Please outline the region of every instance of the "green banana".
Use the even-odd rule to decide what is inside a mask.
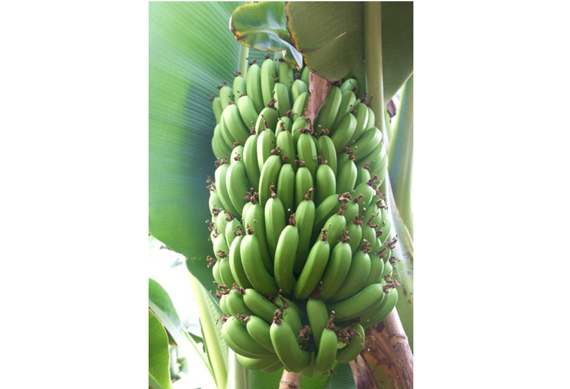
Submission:
[[[369,165],[365,165],[361,167],[357,167],[357,178],[355,184],[357,186],[363,182],[367,182],[371,179],[371,175],[368,166]]]
[[[262,254],[258,236],[254,234],[250,227],[247,234],[243,239],[240,248],[240,252],[244,269],[248,279],[255,289],[267,296],[276,294],[278,289],[274,279],[271,274],[267,271]]]
[[[245,288],[251,288],[252,286],[248,279],[243,266],[240,249],[243,238],[243,232],[232,241],[230,248],[229,259],[230,269],[233,277],[235,281],[240,287]]]
[[[290,216],[294,209],[295,205],[295,171],[292,163],[284,163],[281,168],[278,179],[277,184],[277,197],[280,198],[286,211],[288,216]]]
[[[295,307],[291,301],[286,299],[280,294],[279,294],[275,301],[280,308],[281,316],[280,316],[283,320],[289,324],[295,333],[300,333],[303,327],[301,317],[298,312],[299,309]]]
[[[291,117],[293,121],[295,121],[303,116],[306,108],[308,104],[309,97],[309,93],[310,92],[306,91],[299,94],[299,95],[294,101],[293,105],[291,109]]]
[[[242,121],[250,133],[252,128],[254,128],[257,121],[259,112],[256,109],[253,101],[248,95],[243,95],[237,99],[237,105]]]
[[[300,95],[305,92],[308,91],[308,87],[302,80],[298,79],[293,82],[293,83],[291,87],[291,93],[293,101],[295,102]]]
[[[286,62],[282,59],[279,59],[277,66],[279,82],[285,85],[287,89],[291,88],[294,81],[294,74],[292,65]]]
[[[265,60],[261,66],[261,87],[263,103],[264,106],[267,106],[269,102],[273,97],[273,92],[275,84],[276,83],[275,78],[277,78],[277,72],[276,67],[274,61],[267,56]]]
[[[255,130],[258,135],[266,129],[270,129],[275,128],[279,118],[279,113],[275,108],[271,107],[266,107],[260,112],[255,125]]]
[[[264,207],[272,195],[271,191],[271,187],[277,183],[282,163],[280,155],[270,155],[267,159],[262,167],[259,188],[259,200],[262,207]],[[286,220],[283,218],[283,222]]]
[[[329,314],[325,303],[322,299],[308,298],[307,303],[306,310],[309,323],[313,337],[315,347],[318,349],[322,333],[326,326],[329,321]]]
[[[299,232],[296,226],[295,214],[292,214],[288,225],[284,228],[279,236],[275,252],[274,271],[275,281],[284,294],[292,295],[296,281],[294,274],[294,267],[296,259],[296,255],[299,242]]]
[[[393,267],[390,261],[388,261],[390,260],[386,261],[384,265],[384,269],[381,276],[382,278],[388,276],[392,276],[393,268]]]
[[[343,162],[339,162],[337,181],[337,190],[341,193],[350,192],[354,189],[357,177],[357,168],[354,162],[351,158],[353,156],[349,156],[349,158]]]
[[[350,338],[349,342],[347,346],[337,351],[336,358],[339,362],[343,362],[347,363],[355,359],[361,352],[363,348],[365,341],[365,332],[364,328],[361,324],[357,323],[353,323],[350,328],[348,332],[350,333]]]
[[[379,145],[382,139],[382,135],[381,131],[374,127],[372,127],[364,132],[357,142],[352,145],[351,148],[354,152],[355,162],[357,162],[363,159],[375,148]]]
[[[227,147],[224,142],[223,144],[224,148],[220,144],[218,138],[214,137],[213,135],[211,142],[211,144],[212,150],[217,160],[221,160],[222,157],[228,157],[228,153],[225,153],[225,148]],[[219,129],[218,125],[217,128]]]
[[[284,162],[288,163],[293,164],[296,158],[296,149],[294,139],[292,134],[288,131],[280,131],[276,137],[276,146],[280,149],[280,154]],[[294,171],[296,171],[296,165],[292,166]],[[285,156],[288,159],[285,162]]]
[[[349,78],[344,81],[340,87],[342,93],[343,92],[347,91],[351,91],[355,94],[357,93],[359,86],[359,85],[358,81],[354,78]]]
[[[250,315],[246,320],[246,329],[250,336],[260,345],[275,354],[274,348],[271,342],[270,333],[270,325],[262,319],[254,315]]]
[[[218,259],[217,261],[216,259],[214,265],[213,263],[212,271],[215,282],[216,283],[219,285],[224,285],[220,274],[219,263]]]
[[[342,93],[341,103],[337,114],[334,122],[331,128],[331,133],[335,133],[341,122],[347,114],[348,114],[354,109],[354,105],[356,100],[356,97],[352,90],[348,90],[340,93]],[[346,141],[350,140],[350,136]]]
[[[347,144],[351,144],[355,142],[367,128],[366,126],[368,121],[369,113],[369,108],[364,104],[358,104],[354,109],[354,115],[357,121],[354,132],[351,138]]]
[[[321,203],[315,210],[315,217],[312,232],[312,236],[315,237],[319,234],[321,229],[325,227],[325,222],[334,214],[338,212],[341,208],[343,203],[347,201],[348,199],[342,195],[335,194],[328,197],[324,200]]]
[[[243,153],[244,148],[243,145],[239,144],[236,145],[231,152],[229,159],[229,163],[230,165],[236,162],[237,161],[241,160]]]
[[[348,231],[348,237],[350,238],[349,245],[351,249],[352,254],[351,255],[355,254],[359,247],[362,240],[362,220],[357,218],[353,222],[349,223],[347,227]]]
[[[225,340],[229,347],[237,353],[247,357],[254,358],[273,356],[274,354],[260,345],[250,336],[245,327],[239,323],[239,319],[232,316],[227,319],[227,320],[222,326],[221,332],[224,340]]]
[[[270,253],[272,258],[275,258],[277,245],[281,234],[286,226],[285,208],[281,200],[276,196],[274,183],[270,187],[271,194],[265,205],[264,212],[265,210],[265,217],[266,237]]]
[[[245,315],[252,315],[253,313],[248,309],[243,300],[243,296],[241,291],[237,289],[232,289],[227,295],[227,306],[232,316],[236,317],[240,314]],[[241,324],[245,325],[245,323],[240,322]]]
[[[396,288],[392,288],[385,296],[378,308],[373,311],[368,312],[364,313],[361,317],[360,322],[363,326],[365,330],[366,329],[375,325],[383,321],[394,308],[396,305],[398,298],[398,293]]]
[[[350,223],[357,219],[356,218],[359,212],[359,208],[357,203],[360,201],[360,197],[356,197],[352,198],[348,201],[345,204],[345,212],[344,214],[348,224],[349,223]]]
[[[342,285],[349,271],[352,259],[352,252],[348,237],[348,229],[345,229],[343,236],[341,236],[341,241],[333,247],[330,258],[322,278],[320,286],[320,295],[321,299],[326,301],[332,297]],[[313,328],[312,323],[310,328]]]
[[[294,118],[292,114],[293,122],[291,132],[294,138],[295,144],[296,145],[297,145],[299,138],[301,134],[301,129],[309,128],[308,127],[308,123],[307,119],[303,117],[298,116],[300,117]]]
[[[341,237],[346,227],[346,220],[343,214],[344,212],[344,208],[342,205],[341,208],[337,213],[330,216],[324,224],[323,228],[327,228],[327,239],[330,246],[333,247],[337,244]]]
[[[332,135],[331,138],[335,147],[336,152],[339,153],[347,146],[351,137],[355,130],[357,122],[355,116],[350,113],[344,116],[337,129]]]
[[[275,356],[271,356],[260,358],[250,358],[236,353],[236,357],[241,365],[247,369],[252,370],[260,370],[271,367],[273,364],[278,363],[281,365],[281,363],[276,355]]]
[[[266,160],[268,160],[276,146],[276,140],[274,132],[270,129],[266,129],[258,134],[257,145],[257,155],[258,165],[260,172],[263,172],[263,168]],[[261,184],[261,175],[260,177],[260,186]]]
[[[362,315],[371,307],[380,303],[384,297],[383,285],[379,283],[375,283],[366,287],[351,297],[335,303],[328,305],[329,310],[334,311],[336,319],[339,321],[343,321],[353,319]]]
[[[317,152],[319,156],[323,156],[321,157],[332,170],[336,178],[338,164],[337,159],[337,155],[334,144],[331,139],[328,135],[320,135],[317,140]]]
[[[320,238],[313,246],[310,251],[306,262],[294,288],[294,296],[298,299],[306,299],[313,291],[318,284],[326,268],[330,252],[330,246],[327,240],[326,228],[324,229]]]
[[[342,94],[339,87],[333,85],[327,95],[319,112],[314,124],[315,129],[321,128],[331,130],[341,103],[342,98]]]
[[[375,255],[371,255],[370,258],[371,266],[370,271],[366,280],[364,283],[364,286],[368,286],[374,283],[377,283],[380,278],[382,273],[384,269],[384,262],[379,256]]]
[[[373,111],[370,106],[366,105],[368,109],[369,112],[367,124],[366,123],[365,129],[368,129],[372,127],[376,127],[376,122],[375,115]]]
[[[257,112],[261,112],[264,106],[261,89],[261,70],[258,64],[253,64],[249,66],[246,76],[246,85],[247,95],[252,99]]]
[[[301,134],[299,137],[297,144],[297,152],[300,161],[304,162],[304,166],[310,171],[313,178],[314,179],[316,175],[317,166],[318,166],[317,152],[315,144],[311,136],[310,129],[300,130]]]
[[[216,122],[216,124],[220,124],[221,115],[223,111],[221,104],[221,100],[219,96],[212,95],[211,102],[212,100],[212,110],[214,114]]]
[[[245,163],[239,159],[232,164],[230,164],[226,174],[226,185],[229,197],[237,213],[233,214],[237,216],[241,216],[241,212],[246,202],[245,197],[250,185],[247,179],[246,168]]]
[[[273,95],[276,101],[275,103],[275,107],[279,112],[279,116],[285,116],[287,112],[291,110],[291,105],[290,101],[289,90],[287,86],[280,82],[276,82],[274,86]]]
[[[315,359],[315,370],[319,372],[329,372],[332,368],[336,358],[338,339],[334,329],[334,325],[332,322],[333,315],[326,327],[322,331],[320,342]]]
[[[231,314],[227,306],[227,296],[226,294],[222,294],[220,298],[220,301],[219,305],[221,310],[223,314],[230,316]]]
[[[323,159],[319,155],[319,161],[322,162],[318,167],[316,174],[315,187],[315,205],[317,206],[328,197],[336,193],[336,182],[335,173],[330,166],[324,163]]]
[[[219,274],[221,278],[222,283],[227,286],[231,286],[236,282],[231,272],[230,263],[230,259],[226,256],[219,261]]]
[[[237,215],[239,214],[237,210],[234,207],[229,195],[228,190],[226,183],[226,177],[229,165],[222,160],[222,164],[217,167],[215,173],[215,180],[217,193],[222,205],[224,209],[229,210],[232,214]]]
[[[375,176],[368,182],[359,184],[354,190],[354,196],[363,195],[362,199],[358,202],[360,212],[363,213],[365,208],[367,208],[372,200],[372,199],[375,194],[374,190],[372,187],[373,183],[376,179]]]
[[[281,132],[285,131],[290,133],[291,132],[292,124],[291,118],[288,116],[284,116],[280,117],[276,125],[275,131],[276,137]]]
[[[242,76],[240,72],[236,72],[235,75],[234,80],[232,86],[232,91],[235,99],[238,100],[241,95],[243,95],[247,94],[247,92],[246,79]]]
[[[233,101],[233,90],[224,82],[221,84],[223,85],[218,87],[219,91],[220,102],[222,109],[223,112],[230,103],[230,101]]]
[[[276,316],[270,328],[270,337],[276,353],[286,370],[293,372],[301,372],[311,364],[311,355],[306,351],[299,348],[297,341],[297,336],[298,336],[287,322]]]
[[[216,259],[219,261],[223,258],[227,257],[229,253],[229,248],[228,248],[226,240],[223,234],[218,234],[215,238],[213,242],[213,248]]]
[[[245,304],[254,314],[256,316],[260,317],[268,323],[272,323],[273,317],[275,312],[278,308],[275,304],[266,298],[259,292],[253,288],[247,288],[244,293],[243,298]]]
[[[228,146],[222,134],[222,126],[219,122],[215,127],[214,132],[213,139],[220,149],[222,154],[220,158],[224,156],[229,157],[232,151],[232,148]],[[216,157],[218,157],[217,154]]]
[[[309,189],[314,187],[313,181],[313,177],[309,169],[304,166],[299,167],[295,176],[295,208],[298,208],[305,198],[308,192],[311,197],[313,196],[313,190],[309,193]]]
[[[371,265],[370,258],[368,253],[370,249],[367,241],[360,250],[354,255],[347,275],[342,285],[334,295],[330,299],[331,302],[336,302],[344,300],[356,294],[363,286],[370,271]],[[344,320],[337,316],[338,320]]]
[[[299,244],[298,244],[294,269],[296,274],[300,274],[306,262],[310,248],[310,244],[315,216],[316,211],[314,203],[311,197],[313,190],[314,189],[310,188],[302,201],[296,206],[296,224],[299,231]]]
[[[300,79],[308,86],[310,86],[310,69],[306,66],[305,66],[302,71],[301,74]]]
[[[266,270],[273,276],[273,263],[271,259],[266,237],[265,218],[263,206],[256,201],[254,196],[254,198],[251,205],[244,216],[242,222],[247,233],[250,234],[249,229],[256,235],[256,240],[259,244],[261,259]],[[242,261],[245,261],[245,260],[242,254]],[[250,278],[250,282],[254,283]],[[242,250],[243,248],[243,241],[242,243]],[[245,262],[244,263],[244,269],[245,267]]]
[[[246,174],[248,181],[252,186],[255,191],[259,191],[260,170],[257,158],[257,144],[258,134],[251,134],[246,141],[244,145],[243,154],[242,158],[245,165]]]
[[[249,127],[245,126],[241,117],[239,109],[235,104],[231,103],[224,110],[222,114],[221,120],[223,124],[228,131],[233,139],[237,142],[242,144],[246,141],[250,134]]]

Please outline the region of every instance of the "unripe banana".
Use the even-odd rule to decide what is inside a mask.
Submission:
[[[374,228],[369,225],[369,224],[366,223],[362,225],[362,242],[366,241],[367,242],[368,242],[371,249],[373,248],[373,243],[377,240],[376,236],[376,232]]]
[[[260,112],[255,125],[255,130],[258,135],[266,129],[270,129],[275,128],[279,118],[279,113],[275,108],[271,107],[266,107]]]
[[[226,183],[226,176],[229,166],[227,163],[223,163],[216,168],[215,175],[215,181],[217,193],[222,205],[224,209],[229,210],[232,214],[237,215],[238,213],[234,207],[229,195],[228,190]]]
[[[355,359],[361,352],[363,348],[365,340],[365,331],[362,325],[358,323],[352,323],[351,326],[351,334],[349,342],[347,346],[337,351],[336,358],[339,362],[343,362],[347,363]]]
[[[223,111],[221,119],[222,123],[229,132],[232,138],[237,142],[242,144],[246,141],[250,134],[249,127],[246,127],[243,122],[240,114],[239,109],[235,104],[231,104]]]
[[[353,110],[356,99],[356,97],[352,90],[349,90],[342,92],[342,97],[340,106],[334,122],[331,129],[331,133],[335,133],[341,122],[347,114]],[[346,141],[350,140],[350,136]]]
[[[257,145],[257,154],[258,166],[261,173],[265,163],[268,160],[276,146],[276,140],[274,132],[270,129],[266,129],[258,134]],[[260,177],[260,186],[261,184],[261,175]]]
[[[220,124],[221,115],[223,111],[221,104],[221,100],[219,96],[213,96],[212,103],[212,109],[215,117],[216,123],[216,124]]]
[[[281,117],[280,117],[276,125],[275,131],[276,137],[281,132],[285,131],[290,133],[291,131],[292,125],[292,121],[290,117],[288,116],[283,116]]]
[[[228,155],[225,151],[227,149],[227,145],[222,141],[221,145],[218,139],[216,136],[212,136],[211,144],[212,150],[217,160],[221,160],[224,155],[227,159]],[[219,131],[219,127],[217,126],[217,127]]]
[[[281,363],[276,355],[274,356],[270,356],[262,358],[249,358],[242,355],[236,353],[236,357],[238,361],[241,365],[247,369],[252,370],[261,370],[272,366],[277,363],[281,366]]]
[[[328,197],[336,193],[336,180],[335,173],[328,164],[323,163],[318,166],[316,174],[316,178],[315,197],[315,205],[317,206]],[[322,158],[319,157],[322,162]]]
[[[305,200],[305,197],[309,191],[309,189],[314,188],[313,177],[311,173],[307,167],[301,166],[297,171],[295,178],[295,208],[299,207],[301,203]],[[312,190],[310,195],[312,199]]]
[[[260,246],[259,240],[257,235],[249,233],[249,230],[247,235],[244,237],[240,247],[240,252],[244,269],[248,279],[255,289],[261,293],[268,296],[277,294],[278,289],[272,276],[266,269]]]
[[[275,79],[278,75],[274,60],[266,58],[261,67],[261,87],[263,103],[264,106],[267,106],[269,102],[273,97],[273,92],[275,84]]]
[[[233,102],[233,89],[228,86],[224,82],[222,86],[217,88],[219,88],[219,94],[222,110],[223,112],[232,100]]]
[[[327,240],[330,246],[333,247],[337,244],[341,237],[346,227],[346,220],[343,214],[345,209],[341,208],[337,213],[330,216],[324,224],[323,228],[327,228]]]
[[[235,99],[238,100],[241,95],[243,95],[247,94],[247,92],[246,79],[238,72],[234,79],[232,86],[232,92],[233,94]]]
[[[280,306],[281,315],[280,317],[289,324],[295,333],[299,334],[303,327],[301,317],[298,312],[298,306],[296,310],[291,304],[294,304],[289,300],[285,299],[281,294],[275,300],[276,305]]]
[[[304,166],[310,171],[313,178],[314,179],[316,175],[317,166],[318,166],[317,152],[315,144],[309,132],[301,130],[301,134],[297,143],[297,152],[300,161],[304,162]]]
[[[384,297],[383,284],[377,283],[366,287],[356,294],[351,297],[339,302],[328,305],[328,309],[335,312],[335,318],[339,321],[341,321],[353,319],[362,315],[371,307],[380,303]]]
[[[296,79],[293,83],[291,87],[291,93],[293,101],[295,102],[300,95],[305,92],[308,91],[308,86],[300,79]]]
[[[215,209],[222,206],[221,202],[218,195],[217,190],[210,190],[209,203],[209,207],[212,218],[214,215],[211,209]]]
[[[357,177],[357,168],[352,159],[348,159],[343,162],[339,162],[337,182],[337,191],[341,193],[350,192],[354,189]]]
[[[270,334],[271,340],[277,355],[285,367],[285,369],[291,372],[300,372],[309,366],[311,362],[311,355],[306,351],[300,349],[297,340],[298,333],[297,335],[287,322],[279,318],[276,318],[270,328]]]
[[[246,173],[248,181],[255,191],[259,191],[260,170],[257,158],[257,143],[258,135],[254,134],[247,139],[244,145],[243,154],[242,158],[245,165]]]
[[[240,287],[245,288],[251,288],[252,286],[244,270],[242,261],[241,256],[241,252],[240,248],[244,235],[238,235],[232,242],[230,248],[229,259],[230,269],[233,277],[235,281]]]
[[[295,215],[294,213],[289,220],[289,225],[286,226],[281,233],[278,240],[275,252],[274,271],[275,281],[284,294],[291,295],[293,292],[296,280],[294,274],[294,268],[296,259],[296,255],[299,242],[299,232],[296,226]]]
[[[356,127],[355,125],[355,130],[348,144],[352,144],[353,143],[360,138],[361,134],[367,129],[367,125],[369,114],[369,108],[364,104],[358,104],[354,109],[354,115],[357,120]]]
[[[363,246],[353,257],[348,273],[342,285],[339,289],[330,299],[331,302],[336,302],[344,300],[354,295],[361,290],[370,271],[371,265],[370,258],[368,254],[369,249],[367,246]],[[338,320],[344,320],[339,317],[337,315]]]
[[[281,156],[279,155],[271,155],[266,160],[261,171],[261,174],[259,188],[259,198],[260,204],[264,207],[272,195],[271,187],[276,185],[278,180],[280,170],[282,165]],[[283,217],[283,224],[285,221],[285,217]]]
[[[381,277],[392,276],[393,271],[393,267],[390,261],[389,260],[385,262],[383,271]]]
[[[228,146],[222,134],[222,126],[219,122],[215,127],[214,131],[213,138],[220,149],[222,154],[222,158],[224,156],[229,158],[230,154],[231,154],[232,148]],[[216,157],[218,157],[217,154]]]
[[[368,286],[374,283],[377,283],[380,278],[382,273],[384,269],[384,262],[379,256],[375,255],[370,255],[370,259],[371,265],[370,271],[368,277],[364,283],[364,286]]]
[[[272,258],[275,258],[276,254],[276,249],[280,236],[286,225],[285,209],[283,203],[276,195],[275,190],[275,186],[271,184],[270,188],[271,194],[265,205],[264,212],[265,210],[265,217],[266,237],[270,253]]]
[[[219,285],[224,285],[220,274],[219,261],[220,260],[216,260],[216,261],[212,268],[212,273],[216,284],[217,283]]]
[[[374,127],[365,131],[357,142],[352,145],[351,148],[354,152],[355,162],[358,162],[363,159],[375,148],[379,145],[382,139],[382,135],[381,131]]]
[[[300,78],[309,88],[310,82],[310,69],[306,66],[305,66],[302,71],[301,74]]]
[[[332,134],[331,139],[335,147],[336,152],[339,153],[347,146],[351,137],[354,132],[356,125],[356,119],[354,115],[350,114],[345,115],[338,127],[336,131]]]
[[[231,312],[229,310],[227,306],[227,296],[228,295],[224,294],[220,296],[220,301],[219,305],[221,310],[223,314],[230,316],[231,316]]]
[[[310,251],[306,262],[294,288],[294,296],[298,299],[306,299],[313,291],[318,284],[326,268],[330,252],[330,246],[327,240],[326,230],[323,230],[321,237],[313,246]]]
[[[300,328],[298,329],[302,328],[301,322],[306,322],[307,320],[306,316],[304,311],[306,307],[301,307],[295,303],[291,300],[285,297],[280,293],[274,302],[281,310],[285,318],[288,311],[295,311],[296,315],[292,315],[298,317],[298,319],[291,319],[287,322],[295,328],[292,323],[297,321],[296,325]],[[304,301],[296,301],[300,304]]]
[[[371,186],[373,182],[372,178],[368,183],[362,183],[357,186],[354,190],[353,196],[363,195],[362,199],[358,203],[360,212],[363,213],[365,209],[369,206],[372,199],[375,194],[374,190]]]
[[[365,330],[366,329],[375,325],[383,321],[394,308],[396,305],[398,298],[398,293],[396,289],[392,288],[385,296],[381,303],[379,307],[373,311],[368,312],[364,313],[361,317],[360,322],[363,326]]]
[[[340,87],[342,93],[343,92],[348,91],[352,91],[355,95],[358,91],[359,85],[358,81],[354,78],[349,78],[344,81]]]
[[[239,160],[229,165],[226,175],[226,183],[228,194],[235,210],[238,212],[233,214],[241,217],[241,211],[246,203],[245,196],[246,198],[246,193],[250,187],[246,174],[246,167],[244,161]]]
[[[291,131],[295,141],[295,146],[298,142],[299,138],[301,134],[301,129],[308,128],[308,122],[306,118],[302,117],[296,117],[298,118],[293,118],[294,120]]]
[[[341,242],[335,245],[332,250],[330,258],[320,284],[320,295],[323,300],[328,300],[336,293],[343,283],[349,271],[352,259],[352,251],[347,238],[347,233],[345,229],[345,235],[341,238]]]
[[[273,317],[275,312],[278,308],[275,304],[267,299],[263,295],[253,288],[246,288],[243,297],[244,303],[256,316],[261,318],[268,323],[272,323]]]
[[[315,210],[315,216],[312,234],[313,237],[316,237],[321,229],[327,227],[324,227],[327,220],[329,218],[340,210],[342,205],[348,199],[343,196],[334,194],[328,197],[324,200],[321,203]]]
[[[299,243],[297,249],[295,265],[295,273],[300,274],[306,262],[310,247],[310,243],[314,224],[316,211],[314,203],[311,198],[311,196],[313,189],[311,188],[304,198],[304,200],[299,203],[296,208],[296,221],[299,232]],[[300,172],[303,169],[299,169]]]
[[[219,261],[223,258],[227,257],[229,253],[229,248],[227,244],[226,240],[223,234],[218,234],[220,235],[217,235],[213,242],[213,249],[217,260]]]
[[[240,144],[236,145],[231,152],[229,159],[229,163],[230,165],[242,159],[244,147]]]
[[[226,258],[222,258],[219,262],[219,272],[221,279],[222,283],[227,286],[231,286],[236,282],[232,274],[230,266],[230,261],[228,257],[224,257]],[[229,299],[228,302],[229,304]],[[230,310],[231,312],[231,307]]]
[[[347,223],[352,223],[356,218],[359,212],[359,208],[357,203],[360,201],[360,198],[354,197],[345,203],[345,212],[344,214],[347,221]]]
[[[319,156],[321,156],[328,166],[329,165],[336,177],[338,164],[337,161],[337,154],[335,149],[334,144],[331,139],[328,135],[320,135],[317,140],[317,152]]]
[[[287,86],[280,82],[276,82],[274,88],[273,95],[276,101],[275,103],[275,107],[279,112],[279,116],[284,116],[291,108],[290,98],[289,94],[289,90]]]
[[[365,127],[365,129],[368,129],[372,127],[376,127],[376,120],[375,115],[372,109],[368,106],[367,106],[369,113],[367,123]]]
[[[294,101],[293,105],[291,109],[291,117],[293,121],[295,121],[303,116],[303,115],[308,104],[309,97],[309,93],[310,92],[306,91],[300,94]]]
[[[220,132],[224,141],[228,148],[233,149],[235,142],[240,143],[233,136],[230,132],[223,119],[223,112],[222,115],[220,122]]]
[[[248,234],[253,233],[256,235],[256,241],[258,242],[262,261],[266,270],[268,271],[270,275],[273,275],[273,265],[267,243],[266,236],[264,209],[258,202],[252,202],[252,204],[247,211],[242,221],[245,229]],[[250,278],[250,280],[253,285],[253,281]],[[242,261],[244,260],[242,254]],[[244,269],[245,267],[245,261],[244,263]]]
[[[347,227],[348,231],[348,237],[350,238],[349,245],[351,249],[352,255],[356,253],[360,246],[362,239],[362,220],[354,220],[353,222],[349,223]]]
[[[261,89],[261,70],[258,64],[252,64],[248,69],[246,77],[247,95],[252,99],[257,112],[261,112],[264,106]]]
[[[282,59],[279,59],[277,66],[279,82],[285,85],[289,90],[294,82],[294,74],[292,65],[286,62]]]
[[[293,164],[296,158],[296,149],[294,140],[293,136],[290,132],[286,131],[280,131],[276,137],[276,146],[279,147],[281,157],[284,162],[284,157],[286,157],[288,163]],[[292,166],[294,171],[296,171],[296,165]]]
[[[318,347],[318,351],[315,358],[315,370],[319,372],[329,372],[332,368],[336,358],[338,338],[334,330],[334,326],[331,322],[327,327],[322,330],[322,333],[320,343]]]
[[[254,358],[273,356],[274,354],[263,347],[253,340],[244,326],[239,323],[239,320],[232,316],[222,325],[221,333],[224,340],[225,340],[229,347],[237,353],[247,357]]]
[[[270,325],[262,319],[254,315],[250,315],[246,320],[246,327],[247,331],[252,338],[260,345],[275,354],[274,348],[271,342],[270,333]]]
[[[237,99],[237,106],[243,123],[248,131],[253,127],[255,127],[258,117],[259,112],[256,109],[253,101],[248,95],[243,95]]]
[[[358,186],[359,184],[368,182],[371,178],[371,175],[369,169],[367,165],[362,166],[364,167],[357,167],[357,177],[355,185]]]
[[[308,298],[307,303],[307,315],[312,334],[313,334],[314,344],[318,350],[322,333],[326,326],[329,321],[329,314],[325,302],[321,299]]]
[[[342,98],[342,94],[339,87],[333,85],[327,95],[319,112],[314,124],[315,129],[321,128],[331,130],[341,103]]]
[[[295,172],[292,163],[284,163],[281,168],[278,179],[277,184],[277,197],[281,199],[282,202],[288,216],[290,216],[294,209],[295,205]]]
[[[252,315],[253,313],[247,307],[244,303],[242,293],[237,289],[231,289],[227,296],[227,306],[233,316],[242,315]],[[247,324],[244,322],[240,321],[243,326]]]
[[[279,359],[274,363],[273,364],[266,368],[260,369],[264,372],[272,373],[273,372],[279,371],[279,370],[284,368],[283,365]]]

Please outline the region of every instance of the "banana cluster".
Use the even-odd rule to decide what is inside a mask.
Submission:
[[[298,72],[288,63],[267,58],[261,65],[251,63],[245,77],[237,72],[232,86],[223,84],[211,100],[216,122],[211,146],[217,159],[214,179],[209,178],[211,220],[208,224],[215,257],[208,257],[218,289],[217,294],[223,314],[222,336],[245,368],[272,371],[282,368],[308,375],[330,372],[335,360],[349,363],[363,350],[365,329],[382,321],[395,306],[397,299],[396,282],[392,278],[391,254],[396,240],[391,237],[391,225],[383,194],[378,189],[387,173],[387,155],[381,132],[375,126],[375,116],[364,98],[357,99],[358,82],[353,77],[333,84],[314,123],[309,123],[303,115],[309,98],[309,69],[305,68]]]

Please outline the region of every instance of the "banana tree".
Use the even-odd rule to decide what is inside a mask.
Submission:
[[[209,367],[218,387],[278,387],[282,372],[270,373],[243,370],[231,355],[227,356],[212,314],[212,306],[218,302],[210,296],[215,290],[214,279],[205,258],[213,253],[206,222],[210,217],[206,177],[213,176],[215,166],[206,162],[216,160],[210,144],[215,123],[210,97],[224,81],[231,81],[236,71],[247,72],[247,61],[261,60],[264,53],[256,49],[284,52],[285,61],[308,64],[316,77],[332,82],[350,74],[368,87],[367,93],[377,118],[385,118],[385,105],[405,83],[397,123],[389,130],[390,122],[376,121],[389,141],[390,180],[384,188],[391,208],[392,223],[399,238],[393,262],[398,281],[403,285],[397,307],[407,338],[412,341],[413,289],[411,203],[411,161],[412,71],[412,3],[288,3],[286,9],[281,2],[273,4],[271,14],[264,3],[243,6],[237,2],[180,3],[170,2],[150,2],[149,127],[149,229],[151,234],[185,257],[195,293],[202,306],[204,339]],[[372,382],[378,387],[396,387],[409,378],[384,363],[377,353],[364,353],[351,367],[356,376],[353,382],[347,363],[336,367],[337,374],[325,379],[302,378],[300,382],[302,388],[340,387],[364,387]],[[376,327],[374,339],[386,342],[386,331]],[[389,359],[395,360],[393,347],[386,347]],[[151,316],[154,331],[157,321]],[[368,381],[362,381],[366,374],[371,375]]]

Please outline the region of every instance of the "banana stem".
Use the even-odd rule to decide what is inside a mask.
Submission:
[[[242,76],[245,78],[247,74],[248,64],[248,62],[249,48],[243,45],[240,45],[240,53],[239,66],[239,70]]]
[[[384,321],[384,326],[386,330],[391,347],[394,352],[396,360],[396,366],[400,376],[404,383],[406,388],[413,389],[413,356],[410,349],[408,339],[404,330],[396,309],[395,307],[393,310]]]
[[[360,354],[357,358],[349,363],[352,371],[355,384],[355,389],[377,389],[378,387],[375,381],[374,375],[371,372],[366,362]]]
[[[299,387],[299,385],[301,377],[301,373],[295,373],[284,370],[282,376],[279,387],[279,389],[294,389]]]

